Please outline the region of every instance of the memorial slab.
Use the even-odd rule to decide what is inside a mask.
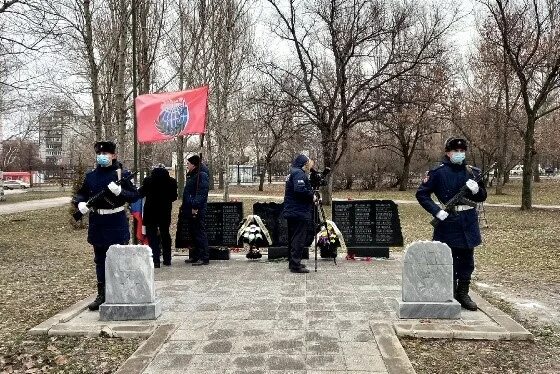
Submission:
[[[149,246],[141,245],[111,245],[107,253],[105,270],[106,276],[106,302],[100,306],[100,320],[105,321],[112,321],[135,320],[156,319],[161,313],[161,307],[155,296],[154,270],[152,258],[152,252]]]
[[[445,243],[428,241],[417,241],[409,245],[406,249],[403,262],[402,281],[402,301],[399,301],[399,318],[431,318],[454,319],[460,318],[460,305],[453,297],[453,260],[450,249]]]

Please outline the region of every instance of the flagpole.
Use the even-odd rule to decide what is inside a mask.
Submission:
[[[199,155],[200,163],[198,167],[197,174],[197,178],[196,191],[198,192],[199,181],[200,177],[200,170],[202,165],[203,157],[202,153],[204,142],[205,133],[207,128],[208,119],[209,97],[209,90],[208,88],[206,99],[205,121],[204,126],[204,130],[205,132],[201,134],[200,143]],[[210,175],[207,176],[210,177]]]
[[[138,135],[137,133],[138,129],[136,109],[137,85],[137,47],[136,43],[137,25],[136,2],[135,0],[131,0],[132,33],[132,74],[133,96],[133,126],[134,138],[133,142],[134,156],[134,171],[137,173],[135,178],[137,182],[141,181],[138,176],[139,167],[138,158]],[[133,219],[133,244],[138,244],[138,239],[136,235],[137,229],[137,221]]]
[[[137,120],[136,109],[137,85],[137,47],[136,43],[137,25],[136,4],[136,0],[131,0],[132,26],[132,70],[133,100],[133,111],[134,113],[133,118],[134,142],[133,140],[134,154],[134,170],[139,172],[138,153],[138,137],[137,133],[138,129]],[[139,179],[137,176],[137,182]]]

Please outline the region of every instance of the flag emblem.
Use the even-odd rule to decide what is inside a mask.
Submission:
[[[183,98],[178,99],[173,101],[169,101],[162,104],[160,113],[156,122],[156,128],[162,135],[175,136],[179,134],[184,130],[189,118],[189,112],[188,107]]]

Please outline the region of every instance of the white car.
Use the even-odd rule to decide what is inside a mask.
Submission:
[[[522,175],[523,173],[523,165],[515,165],[510,171],[510,175]]]
[[[4,180],[3,183],[3,187],[8,190],[17,189],[26,189],[30,187],[31,186],[27,183],[19,180]]]

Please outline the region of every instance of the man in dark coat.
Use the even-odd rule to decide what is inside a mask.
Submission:
[[[86,214],[90,210],[86,203],[90,198],[102,191],[106,191],[104,197],[91,207],[91,211],[89,216],[88,241],[94,248],[94,261],[96,265],[96,270],[98,294],[95,300],[88,306],[90,310],[98,310],[100,305],[105,301],[105,263],[106,253],[110,245],[117,244],[128,244],[130,237],[129,224],[124,205],[136,201],[138,197],[138,192],[130,180],[123,180],[121,184],[115,184],[120,178],[129,176],[130,172],[122,170],[122,165],[116,159],[116,146],[113,142],[101,141],[94,144],[96,156],[97,167],[86,174],[84,181],[73,200],[82,214]]]
[[[180,213],[183,217],[183,222],[187,222],[190,235],[192,239],[191,258],[185,262],[190,263],[194,266],[209,265],[209,257],[208,242],[205,225],[205,219],[209,188],[209,172],[206,166],[201,163],[200,155],[195,154],[187,158],[187,170],[182,205],[180,209]]]
[[[461,138],[451,138],[446,141],[445,148],[446,153],[442,163],[434,169],[429,171],[416,193],[416,198],[424,209],[441,221],[434,229],[433,240],[445,243],[451,248],[453,260],[455,299],[465,308],[471,310],[476,310],[477,306],[468,295],[471,276],[475,268],[474,259],[474,247],[481,245],[481,237],[476,209],[469,205],[458,205],[455,210],[457,214],[449,214],[432,200],[431,196],[432,192],[442,204],[446,204],[465,184],[469,190],[465,198],[476,203],[486,201],[487,193],[481,180],[478,184],[475,179],[479,178],[481,171],[477,168],[465,164],[465,153],[467,149],[467,142]]]
[[[145,227],[149,244],[152,250],[153,256],[154,267],[160,268],[160,236],[161,238],[161,246],[163,250],[163,264],[167,266],[171,266],[171,238],[169,230],[171,222],[171,216],[172,204],[177,198],[177,183],[175,179],[170,176],[164,165],[160,165],[152,170],[151,175],[145,178],[139,191],[139,195],[145,198],[142,220]]]
[[[283,217],[287,220],[288,232],[289,268],[291,272],[298,273],[309,273],[309,271],[301,262],[303,251],[308,241],[309,227],[313,225],[313,205],[315,198],[308,176],[310,171],[313,166],[313,161],[303,154],[299,154],[293,161],[290,174],[286,180],[285,189]]]

